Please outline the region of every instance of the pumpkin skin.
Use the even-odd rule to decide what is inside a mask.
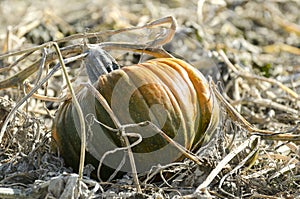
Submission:
[[[199,71],[184,61],[174,58],[159,58],[138,64],[121,68],[105,75],[101,75],[94,85],[97,90],[103,95],[121,124],[132,124],[146,121],[150,121],[160,128],[168,136],[189,150],[196,150],[211,137],[219,116],[218,105],[213,94],[210,90],[207,81]],[[148,126],[127,128],[127,132],[140,134],[143,138],[142,142],[132,148],[138,172],[146,171],[158,164],[166,164],[183,159],[183,155],[175,147],[170,144],[157,132]],[[78,168],[80,153],[80,146],[79,123],[71,99],[63,103],[57,113],[54,124],[52,134],[66,163],[76,169]],[[97,168],[100,159],[106,152],[122,146],[119,135],[95,122],[86,124],[88,128],[87,135],[86,164],[91,163]],[[115,128],[113,121],[103,107],[87,89],[81,89],[77,94],[78,100],[85,115],[92,114],[102,123],[110,127]],[[124,155],[122,150],[105,157],[101,175],[104,179],[119,165]],[[130,165],[127,160],[121,170],[125,172],[131,171]],[[137,138],[128,138],[132,144]],[[211,121],[213,127],[209,126]]]

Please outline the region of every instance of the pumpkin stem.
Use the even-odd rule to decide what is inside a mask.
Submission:
[[[92,84],[95,83],[100,75],[107,74],[112,71],[120,68],[119,64],[116,61],[113,57],[99,46],[95,46],[93,47],[89,46],[88,55],[85,60],[85,64],[87,73],[90,80]]]

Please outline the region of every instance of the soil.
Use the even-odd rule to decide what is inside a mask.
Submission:
[[[190,198],[300,198],[300,180],[299,117],[300,105],[299,101],[300,81],[300,2],[296,0],[218,0],[214,1],[196,0],[187,1],[171,0],[138,1],[134,0],[90,1],[61,0],[39,1],[1,0],[0,5],[0,125],[4,132],[1,136],[0,165],[0,198]],[[169,28],[144,28],[107,36],[104,32],[108,30],[116,30],[143,25],[166,16],[173,16],[177,22],[177,28],[173,39],[162,47],[175,57],[186,60],[203,73],[208,80],[212,79],[221,95],[217,98],[221,108],[221,119],[215,134],[206,146],[195,153],[202,163],[197,163],[190,159],[167,165],[160,165],[147,172],[140,174],[141,194],[137,189],[133,176],[129,173],[108,182],[101,182],[89,175],[94,168],[90,165],[85,166],[83,179],[79,181],[78,174],[74,169],[67,166],[57,150],[51,134],[54,118],[61,102],[32,96],[20,103],[21,99],[29,93],[25,88],[28,82],[32,87],[60,62],[50,41],[57,41],[61,50],[76,44],[98,44],[102,42],[128,42],[134,44],[145,44],[149,41],[154,41],[168,33]],[[43,96],[60,98],[64,96],[70,98],[63,73],[59,70],[36,92]],[[123,51],[109,51],[116,59],[121,66],[149,59],[147,55]],[[67,70],[75,89],[80,89],[77,84],[86,77],[81,73],[82,60],[67,64]],[[70,58],[81,54],[74,51],[70,55],[66,51],[63,58]],[[169,178],[157,180],[160,172]],[[33,53],[23,50],[37,48]],[[44,67],[40,64],[44,57],[46,61]],[[3,122],[9,117],[9,123]],[[8,115],[13,110],[13,116]]]

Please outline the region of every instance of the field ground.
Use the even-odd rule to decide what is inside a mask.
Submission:
[[[139,1],[135,0],[89,1],[62,0],[36,1],[2,0],[0,4],[0,129],[9,113],[25,94],[22,81],[7,81],[15,87],[9,88],[4,81],[28,67],[42,56],[42,49],[30,54],[3,56],[8,51],[19,51],[79,33],[87,34],[108,30],[114,30],[143,25],[151,21],[170,15],[177,20],[178,27],[172,41],[164,46],[166,50],[192,64],[207,77],[212,77],[224,97],[251,125],[243,122],[238,115],[230,114],[228,106],[221,102],[221,120],[216,135],[207,146],[196,153],[204,161],[201,166],[190,160],[149,171],[148,176],[158,171],[171,173],[172,177],[165,181],[156,182],[150,181],[145,182],[145,177],[140,177],[142,194],[138,194],[131,175],[106,183],[101,183],[89,177],[90,167],[85,167],[85,179],[78,184],[78,176],[72,169],[65,166],[62,158],[52,150],[51,128],[54,116],[59,104],[31,98],[20,107],[6,129],[1,141],[0,160],[0,198],[72,198],[136,198],[177,198],[181,197],[192,198],[300,198],[300,178],[299,117],[300,105],[299,101],[300,81],[300,2],[296,0],[206,0],[192,1],[169,0]],[[143,29],[130,34],[126,33],[111,37],[98,35],[94,38],[70,40],[60,43],[60,47],[86,42],[95,43],[110,41],[142,43],[164,33],[149,29]],[[60,72],[48,80],[47,96],[59,96],[66,84]],[[117,60],[123,64],[133,63],[137,56],[132,54],[116,53]],[[73,78],[81,64],[76,62],[67,66],[69,75]],[[259,129],[281,134],[267,136],[256,130]],[[26,80],[34,84],[38,74],[34,73]],[[59,59],[55,59],[49,66],[50,70]],[[45,94],[45,86],[39,89],[40,94]],[[43,71],[41,78],[46,77]],[[16,62],[22,55],[23,59]]]

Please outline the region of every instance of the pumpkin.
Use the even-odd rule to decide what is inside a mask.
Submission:
[[[214,96],[210,89],[207,81],[199,71],[185,61],[174,58],[158,58],[130,66],[126,66],[99,77],[94,86],[104,97],[121,124],[133,124],[149,120],[153,123],[172,139],[186,148],[194,151],[210,139],[219,118],[218,105]],[[76,94],[85,116],[93,114],[99,122],[87,122],[87,131],[86,164],[93,164],[96,169],[103,154],[122,146],[119,134],[102,125],[104,124],[115,129],[114,123],[107,112],[88,89],[83,88]],[[158,164],[166,164],[184,159],[183,154],[175,147],[167,142],[159,133],[149,126],[138,126],[127,129],[128,132],[140,134],[143,138],[141,142],[132,148],[138,172],[143,172]],[[66,163],[74,168],[78,168],[80,152],[80,143],[79,124],[76,112],[70,99],[61,105],[57,113],[52,134]],[[105,179],[109,173],[119,166],[124,156],[124,151],[120,150],[109,154],[104,160],[104,165],[100,175]],[[131,171],[127,158],[120,171]],[[134,143],[138,138],[130,137],[130,142]]]

